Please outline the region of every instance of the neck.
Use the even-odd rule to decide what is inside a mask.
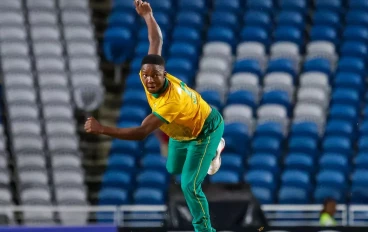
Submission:
[[[167,78],[165,78],[164,84],[162,88],[156,93],[153,93],[152,96],[155,96],[153,97],[158,98],[160,95],[161,94],[166,91],[167,87],[168,89],[169,82]]]

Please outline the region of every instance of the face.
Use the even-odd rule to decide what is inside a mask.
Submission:
[[[334,215],[336,211],[336,203],[333,201],[331,201],[327,203],[326,208],[326,213],[327,211],[330,215]]]
[[[141,72],[142,80],[149,93],[156,93],[161,90],[164,84],[165,78],[166,73],[163,66],[150,64],[144,64],[141,69]]]

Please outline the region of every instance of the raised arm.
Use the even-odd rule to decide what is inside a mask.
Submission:
[[[148,37],[150,45],[149,48],[148,54],[152,54],[161,55],[163,41],[162,34],[161,30],[155,19],[153,15],[151,5],[147,2],[142,2],[142,0],[134,0],[134,5],[135,3],[137,13],[144,18],[145,21],[148,28]]]

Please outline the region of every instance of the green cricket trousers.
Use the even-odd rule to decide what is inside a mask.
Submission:
[[[172,139],[169,140],[169,144],[167,164],[166,166],[169,173],[174,174],[181,174],[181,187],[189,209],[193,218],[192,223],[196,232],[215,232],[216,230],[212,228],[210,219],[208,202],[205,195],[202,190],[201,185],[209,169],[211,162],[216,155],[216,151],[224,132],[224,124],[222,116],[216,109],[212,108],[212,110],[205,122],[201,132],[197,139],[189,141],[179,141]]]

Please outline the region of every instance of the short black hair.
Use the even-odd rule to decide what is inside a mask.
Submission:
[[[162,56],[153,54],[148,54],[150,55],[146,55],[142,60],[141,65],[142,66],[145,64],[151,64],[165,66],[165,61]]]

